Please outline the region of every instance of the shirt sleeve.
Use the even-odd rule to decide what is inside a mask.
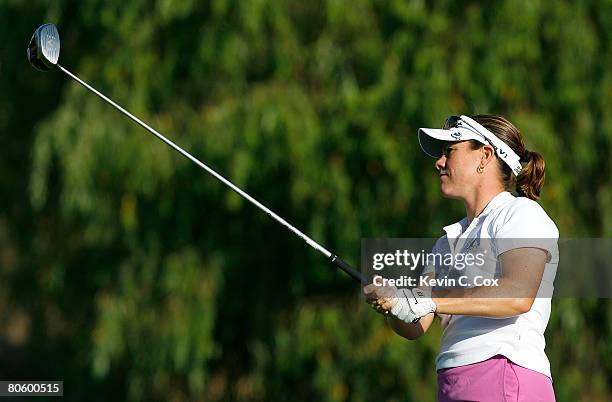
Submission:
[[[559,235],[558,230],[556,226],[539,204],[526,198],[517,198],[517,201],[512,204],[507,212],[495,229],[494,237],[496,240],[496,250],[498,256],[507,251],[518,248],[528,247],[541,249],[547,251],[549,261],[558,254],[558,247],[557,243]]]

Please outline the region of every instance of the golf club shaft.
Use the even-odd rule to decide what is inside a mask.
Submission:
[[[160,133],[132,114],[115,102],[75,75],[61,65],[57,64],[57,68],[101,98],[144,128],[178,152],[196,164],[225,185],[260,209],[301,238],[309,245],[321,253],[339,268],[341,269],[354,279],[363,284],[364,279],[360,272],[356,270],[339,257],[322,246],[278,215],[227,179],[180,147]]]

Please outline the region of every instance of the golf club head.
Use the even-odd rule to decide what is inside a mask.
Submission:
[[[27,49],[28,59],[32,66],[41,71],[47,71],[56,66],[59,58],[60,48],[60,40],[58,31],[54,24],[49,23],[42,25],[34,32]]]

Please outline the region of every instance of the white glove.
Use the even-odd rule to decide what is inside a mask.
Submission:
[[[411,289],[399,289],[396,295],[397,301],[391,310],[391,314],[402,321],[409,323],[414,323],[418,322],[420,318],[428,314],[436,311],[436,305],[430,297],[430,291],[428,292],[419,288]]]

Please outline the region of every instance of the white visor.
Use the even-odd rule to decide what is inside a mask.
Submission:
[[[431,157],[438,158],[442,155],[443,146],[445,142],[454,142],[470,140],[475,140],[484,144],[489,144],[483,137],[467,129],[458,127],[447,129],[419,128],[418,135],[419,143],[423,151]]]
[[[501,158],[511,169],[516,177],[519,175],[522,169],[518,155],[506,144],[491,132],[481,125],[469,117],[462,115],[459,120],[456,127],[447,129],[419,128],[418,133],[419,144],[425,153],[435,158],[439,158],[442,154],[443,146],[445,142],[454,142],[470,140],[475,140],[483,144],[490,145],[495,149],[497,156]]]

